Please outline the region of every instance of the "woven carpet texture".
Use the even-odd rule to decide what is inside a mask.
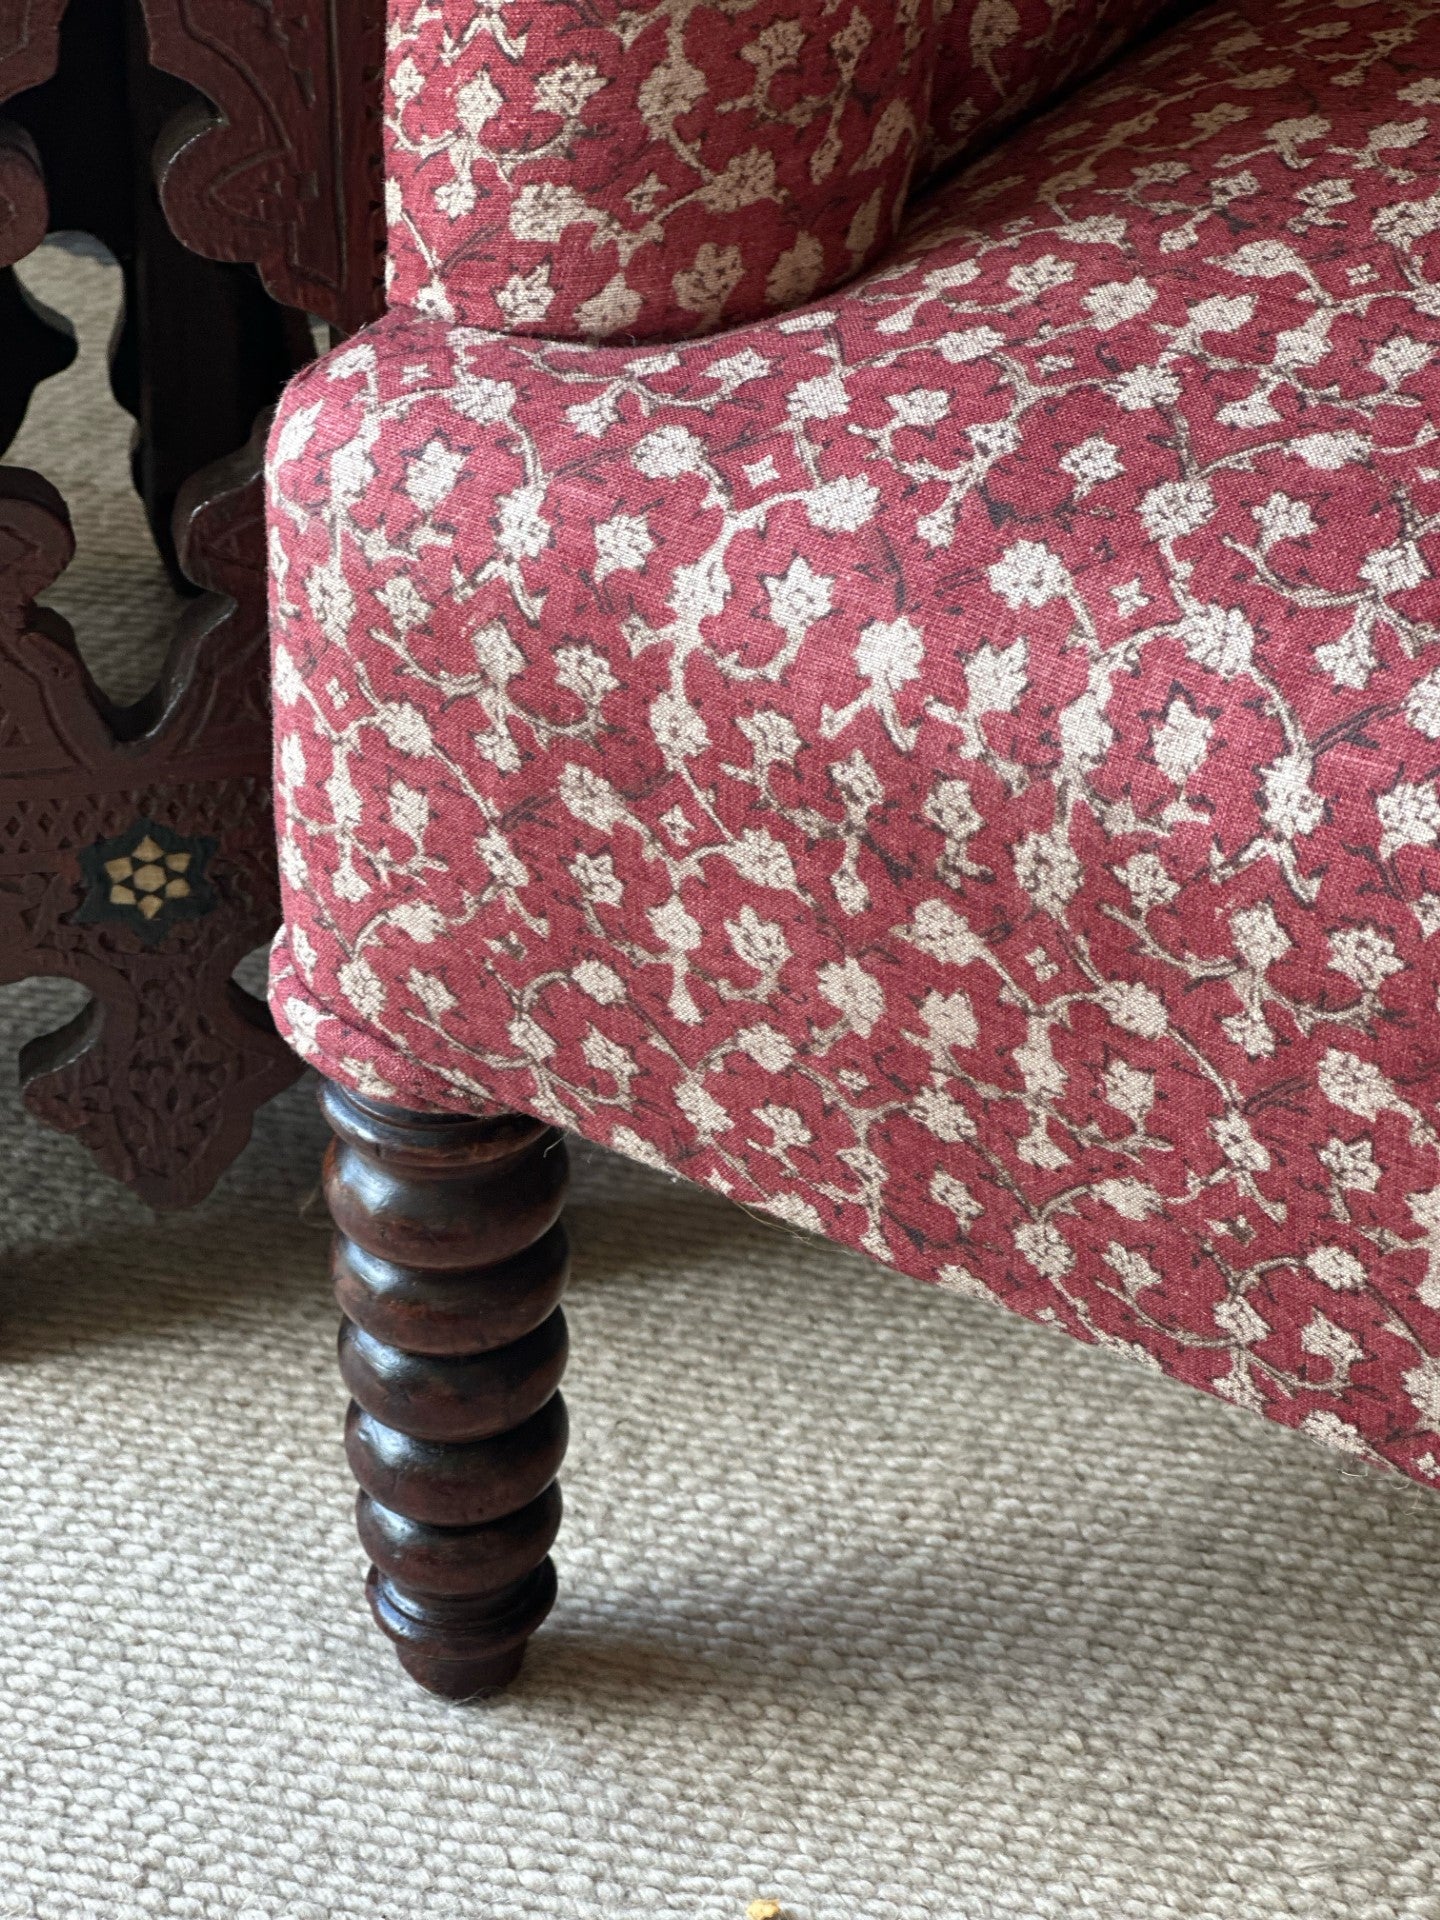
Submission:
[[[570,1454],[560,1602],[517,1687],[497,1704],[450,1708],[405,1682],[362,1603],[315,1178],[324,1132],[304,1085],[262,1114],[253,1145],[202,1210],[157,1220],[4,1096],[0,1300],[0,1448],[6,1500],[0,1571],[0,1916],[5,1920],[735,1920],[767,1894],[802,1920],[1440,1920],[1440,1502],[1134,1367],[755,1220],[717,1197],[595,1153],[577,1155]],[[81,368],[39,398],[19,453],[65,485],[95,546],[63,590],[102,678],[134,691],[170,605],[125,487],[125,422],[105,408],[102,347],[116,297],[114,270],[47,250],[31,281],[83,326]],[[74,1007],[72,988],[33,982],[0,995],[6,1054]]]

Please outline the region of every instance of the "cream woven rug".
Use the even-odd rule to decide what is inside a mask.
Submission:
[[[263,1114],[255,1143],[204,1210],[159,1221],[93,1174],[79,1150],[0,1109],[5,1191],[0,1364],[0,1917],[32,1920],[737,1920],[763,1894],[799,1920],[1438,1920],[1440,1903],[1440,1500],[983,1305],[941,1296],[610,1157],[581,1154],[571,1228],[578,1249],[562,1599],[517,1688],[497,1705],[448,1708],[404,1682],[362,1606],[313,1178],[323,1133],[304,1088]],[[65,989],[32,985],[0,995],[5,1051],[73,1005]],[[66,404],[46,424],[49,469],[83,468],[98,442]],[[102,268],[47,259],[72,307],[114,298]],[[88,505],[122,529],[126,513],[113,476]],[[164,602],[151,571],[133,561],[136,594]]]

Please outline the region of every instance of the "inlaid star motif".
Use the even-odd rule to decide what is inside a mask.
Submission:
[[[187,898],[192,890],[185,876],[195,856],[189,851],[166,853],[148,833],[130,853],[105,862],[105,871],[110,880],[109,898],[110,904],[135,907],[148,921],[163,910],[164,901]]]
[[[205,870],[215,842],[205,836],[186,837],[142,818],[124,832],[96,844],[79,855],[87,893],[74,919],[82,922],[109,921],[131,925],[151,945],[160,939],[178,919],[201,917],[216,903]]]

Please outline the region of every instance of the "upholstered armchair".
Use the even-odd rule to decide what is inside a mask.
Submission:
[[[287,923],[272,966],[276,1018],[326,1082],[349,1431],[375,1614],[420,1682],[459,1697],[505,1684],[551,1602],[562,1448],[564,1128],[962,1294],[986,1296],[1433,1487],[1440,1465],[1440,0],[1247,0],[1200,10],[1073,0],[673,0],[633,10],[555,0],[394,0],[387,89],[391,312],[295,380],[270,442],[277,790]]]

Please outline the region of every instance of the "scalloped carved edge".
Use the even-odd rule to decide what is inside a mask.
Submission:
[[[0,267],[12,265],[33,251],[44,237],[49,225],[49,205],[39,153],[28,131],[0,118]]]
[[[192,84],[210,103],[178,115],[162,140],[156,164],[162,202],[176,236],[193,251],[215,259],[253,261],[272,295],[349,333],[376,316],[382,307],[383,225],[380,118],[385,0],[272,0],[272,5],[209,9],[218,17],[204,20],[198,0],[143,0],[153,64]]]
[[[0,101],[49,80],[58,67],[60,26],[68,0],[9,0],[0,15]]]
[[[77,1135],[104,1167],[156,1208],[188,1206],[202,1199],[249,1138],[255,1109],[296,1078],[301,1066],[276,1033],[264,1007],[233,985],[233,969],[279,924],[270,805],[262,475],[264,422],[245,450],[194,477],[179,514],[186,562],[207,592],[182,618],[161,683],[135,707],[117,711],[96,688],[62,619],[34,603],[70,562],[73,538],[64,501],[43,477],[18,468],[0,469],[0,980],[55,974],[78,980],[94,997],[76,1021],[24,1048],[20,1064],[27,1107],[50,1127]],[[161,864],[170,855],[208,889],[202,912],[192,892],[159,926],[138,917],[150,879],[108,872],[104,860],[118,850],[148,874],[146,840],[159,834]]]
[[[0,117],[0,266],[8,266],[28,255],[43,238],[49,223],[49,209],[40,157],[28,132]],[[11,0],[0,15],[0,102],[51,79],[59,64],[59,31],[67,0]]]

